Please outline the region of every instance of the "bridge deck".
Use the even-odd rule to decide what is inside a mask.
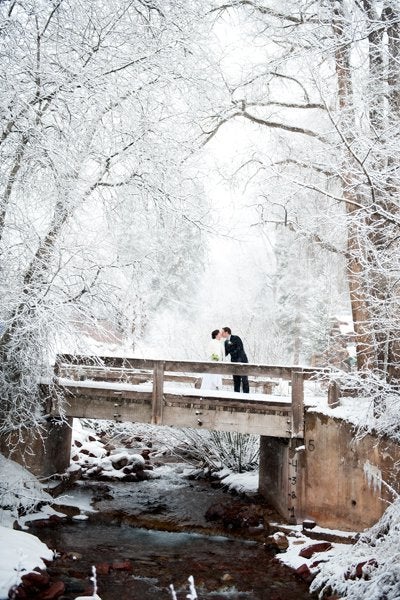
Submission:
[[[181,427],[189,427],[222,431],[234,431],[282,437],[291,437],[292,414],[290,398],[271,396],[264,394],[242,394],[224,391],[199,390],[192,388],[181,388],[166,385],[164,389],[162,410],[158,424]],[[119,421],[134,421],[148,423],[152,423],[152,385],[135,385],[122,383],[89,381],[79,382],[68,379],[60,379],[59,383],[66,394],[66,416],[84,418],[109,419]]]
[[[85,357],[62,355],[57,358],[55,383],[64,394],[65,399],[64,408],[66,416],[97,419],[139,422],[181,427],[190,427],[221,431],[234,431],[282,438],[303,437],[304,417],[304,380],[312,378],[318,369],[230,363],[179,361],[168,361],[102,357]],[[220,373],[226,376],[234,374],[246,374],[264,378],[264,382],[272,376],[291,381],[291,397],[261,393],[241,394],[226,390],[220,391],[197,389],[177,382],[167,383],[164,379],[166,373],[184,374],[184,382],[190,380],[190,373]],[[136,379],[137,371],[150,379],[150,383],[139,383]],[[57,402],[52,402],[48,412],[54,415],[60,414]],[[46,395],[51,397],[49,382],[42,381],[42,386]],[[116,371],[120,371],[121,381],[115,381]],[[107,380],[110,367],[113,371],[112,380]],[[96,381],[90,378],[95,368]]]

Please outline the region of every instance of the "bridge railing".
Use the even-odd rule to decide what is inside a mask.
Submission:
[[[183,361],[117,357],[98,357],[83,355],[61,354],[56,357],[55,370],[55,376],[75,375],[79,377],[90,375],[93,368],[105,374],[101,379],[105,381],[109,380],[107,374],[111,369],[120,371],[122,376],[131,373],[142,374],[144,378],[152,379],[152,423],[159,424],[162,420],[164,384],[167,373],[189,374],[197,374],[212,373],[226,376],[231,375],[244,375],[265,378],[277,378],[291,382],[292,437],[303,437],[304,425],[304,381],[315,378],[318,374],[329,373],[327,369],[296,366],[284,366],[242,363],[220,362]]]

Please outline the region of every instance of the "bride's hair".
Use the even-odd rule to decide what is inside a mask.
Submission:
[[[217,330],[213,330],[211,334],[212,339],[215,339],[219,332],[219,329],[215,329]]]

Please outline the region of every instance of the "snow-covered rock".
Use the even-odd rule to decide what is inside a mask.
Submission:
[[[0,526],[0,600],[8,599],[8,592],[11,587],[20,583],[22,575],[29,573],[36,567],[45,569],[45,565],[42,559],[53,560],[53,552],[43,543],[36,537],[27,533]]]

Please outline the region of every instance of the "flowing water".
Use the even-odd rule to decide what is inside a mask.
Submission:
[[[98,592],[103,600],[149,600],[169,598],[168,586],[173,582],[179,598],[186,598],[187,576],[193,575],[199,598],[219,600],[223,598],[265,600],[299,600],[311,598],[307,591],[307,586],[295,579],[293,574],[271,558],[265,551],[261,543],[252,541],[242,541],[221,536],[208,536],[197,534],[152,531],[123,525],[105,525],[83,522],[64,526],[59,530],[44,528],[37,532],[50,547],[57,547],[71,553],[58,563],[59,575],[64,574],[68,592],[68,582],[89,574],[92,565],[98,565]],[[109,565],[115,565],[117,569],[104,576],[103,568]],[[77,554],[83,557],[74,561]],[[124,565],[129,570],[120,570]]]
[[[97,512],[89,513],[89,519],[84,521],[71,521],[54,525],[32,525],[30,530],[50,547],[59,551],[61,556],[50,569],[53,575],[67,583],[63,600],[71,600],[91,591],[89,580],[92,564],[97,566],[98,593],[103,600],[148,600],[171,598],[168,585],[173,584],[179,600],[186,598],[188,592],[187,577],[193,575],[199,599],[303,600],[312,598],[305,584],[267,552],[263,543],[267,533],[255,527],[253,532],[224,530],[221,525],[208,522],[203,515],[208,507],[216,501],[240,505],[243,501],[200,481],[189,481],[181,476],[177,467],[164,466],[158,472],[161,478],[137,483],[118,483],[110,485],[112,499],[101,499],[102,493],[97,493],[98,499],[94,506]],[[82,504],[82,497],[87,493],[88,484],[79,486],[68,502]]]

